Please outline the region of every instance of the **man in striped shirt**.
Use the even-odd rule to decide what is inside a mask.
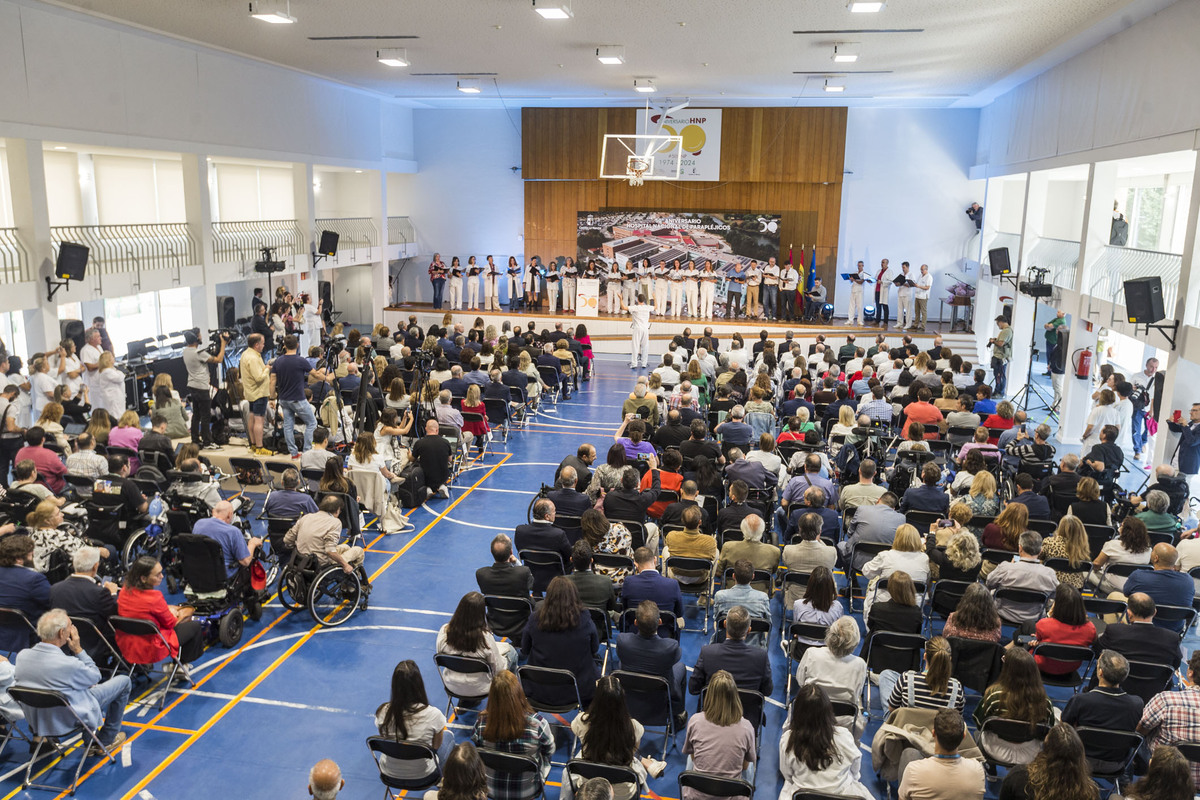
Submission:
[[[865,414],[874,421],[890,422],[894,413],[893,405],[885,399],[884,387],[880,384],[871,388],[870,399],[866,399],[860,406],[858,410],[859,415]]]

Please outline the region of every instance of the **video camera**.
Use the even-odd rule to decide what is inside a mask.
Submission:
[[[208,330],[210,343],[205,349],[211,355],[215,357],[220,351],[222,340],[227,345],[236,334],[236,332],[230,329],[221,328],[217,329],[212,329]]]

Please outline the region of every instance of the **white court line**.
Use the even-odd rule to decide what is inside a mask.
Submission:
[[[307,635],[308,631],[302,631],[261,640],[257,642],[229,652],[206,662],[192,666],[190,672],[195,675],[210,667],[228,660],[239,653],[260,648],[275,643],[299,638]],[[344,626],[332,628],[320,628],[314,633],[321,634],[343,631],[376,630],[393,630],[437,634],[437,630],[403,626],[371,625],[359,625],[357,626]],[[437,612],[416,612],[420,613],[439,613]]]
[[[441,519],[443,521],[475,528],[508,532],[512,530],[513,526],[501,527],[467,522],[455,519],[448,516],[442,516]],[[426,505],[421,506],[431,513],[437,514]]]
[[[464,472],[481,469],[491,469],[493,465],[499,468],[503,468],[521,466],[549,466],[558,467],[560,463],[554,462],[508,462],[500,465],[494,465],[478,464],[467,467],[460,472]]]
[[[293,709],[321,711],[359,716],[374,716],[370,714],[333,707],[319,706],[255,697],[248,695],[241,698],[241,702]],[[237,695],[191,689],[178,689],[174,688],[169,691],[174,694],[187,695],[228,701],[235,699]]]

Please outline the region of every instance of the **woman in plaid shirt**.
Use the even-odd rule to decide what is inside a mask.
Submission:
[[[493,678],[486,709],[480,713],[472,735],[472,740],[477,746],[497,751],[525,755],[536,759],[540,766],[543,781],[549,773],[551,757],[555,749],[554,739],[549,724],[531,708],[517,676],[513,672],[502,671]],[[486,768],[488,796],[491,800],[530,800],[540,794],[538,786],[530,777],[515,773],[502,773]]]

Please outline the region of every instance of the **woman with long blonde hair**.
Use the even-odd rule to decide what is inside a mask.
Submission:
[[[691,758],[689,768],[727,778],[744,778],[752,782],[757,755],[754,727],[744,717],[737,685],[729,671],[720,670],[711,676],[705,689],[703,711],[688,718],[683,753]],[[701,800],[704,796],[689,788],[684,788],[681,800]],[[740,767],[730,769],[728,765],[740,762]]]
[[[1044,562],[1052,558],[1066,559],[1072,568],[1077,568],[1091,561],[1090,547],[1085,528],[1078,518],[1069,515],[1062,518],[1057,527],[1054,535],[1044,539],[1042,549],[1039,558]],[[1056,571],[1058,580],[1077,589],[1082,589],[1086,573]]]

